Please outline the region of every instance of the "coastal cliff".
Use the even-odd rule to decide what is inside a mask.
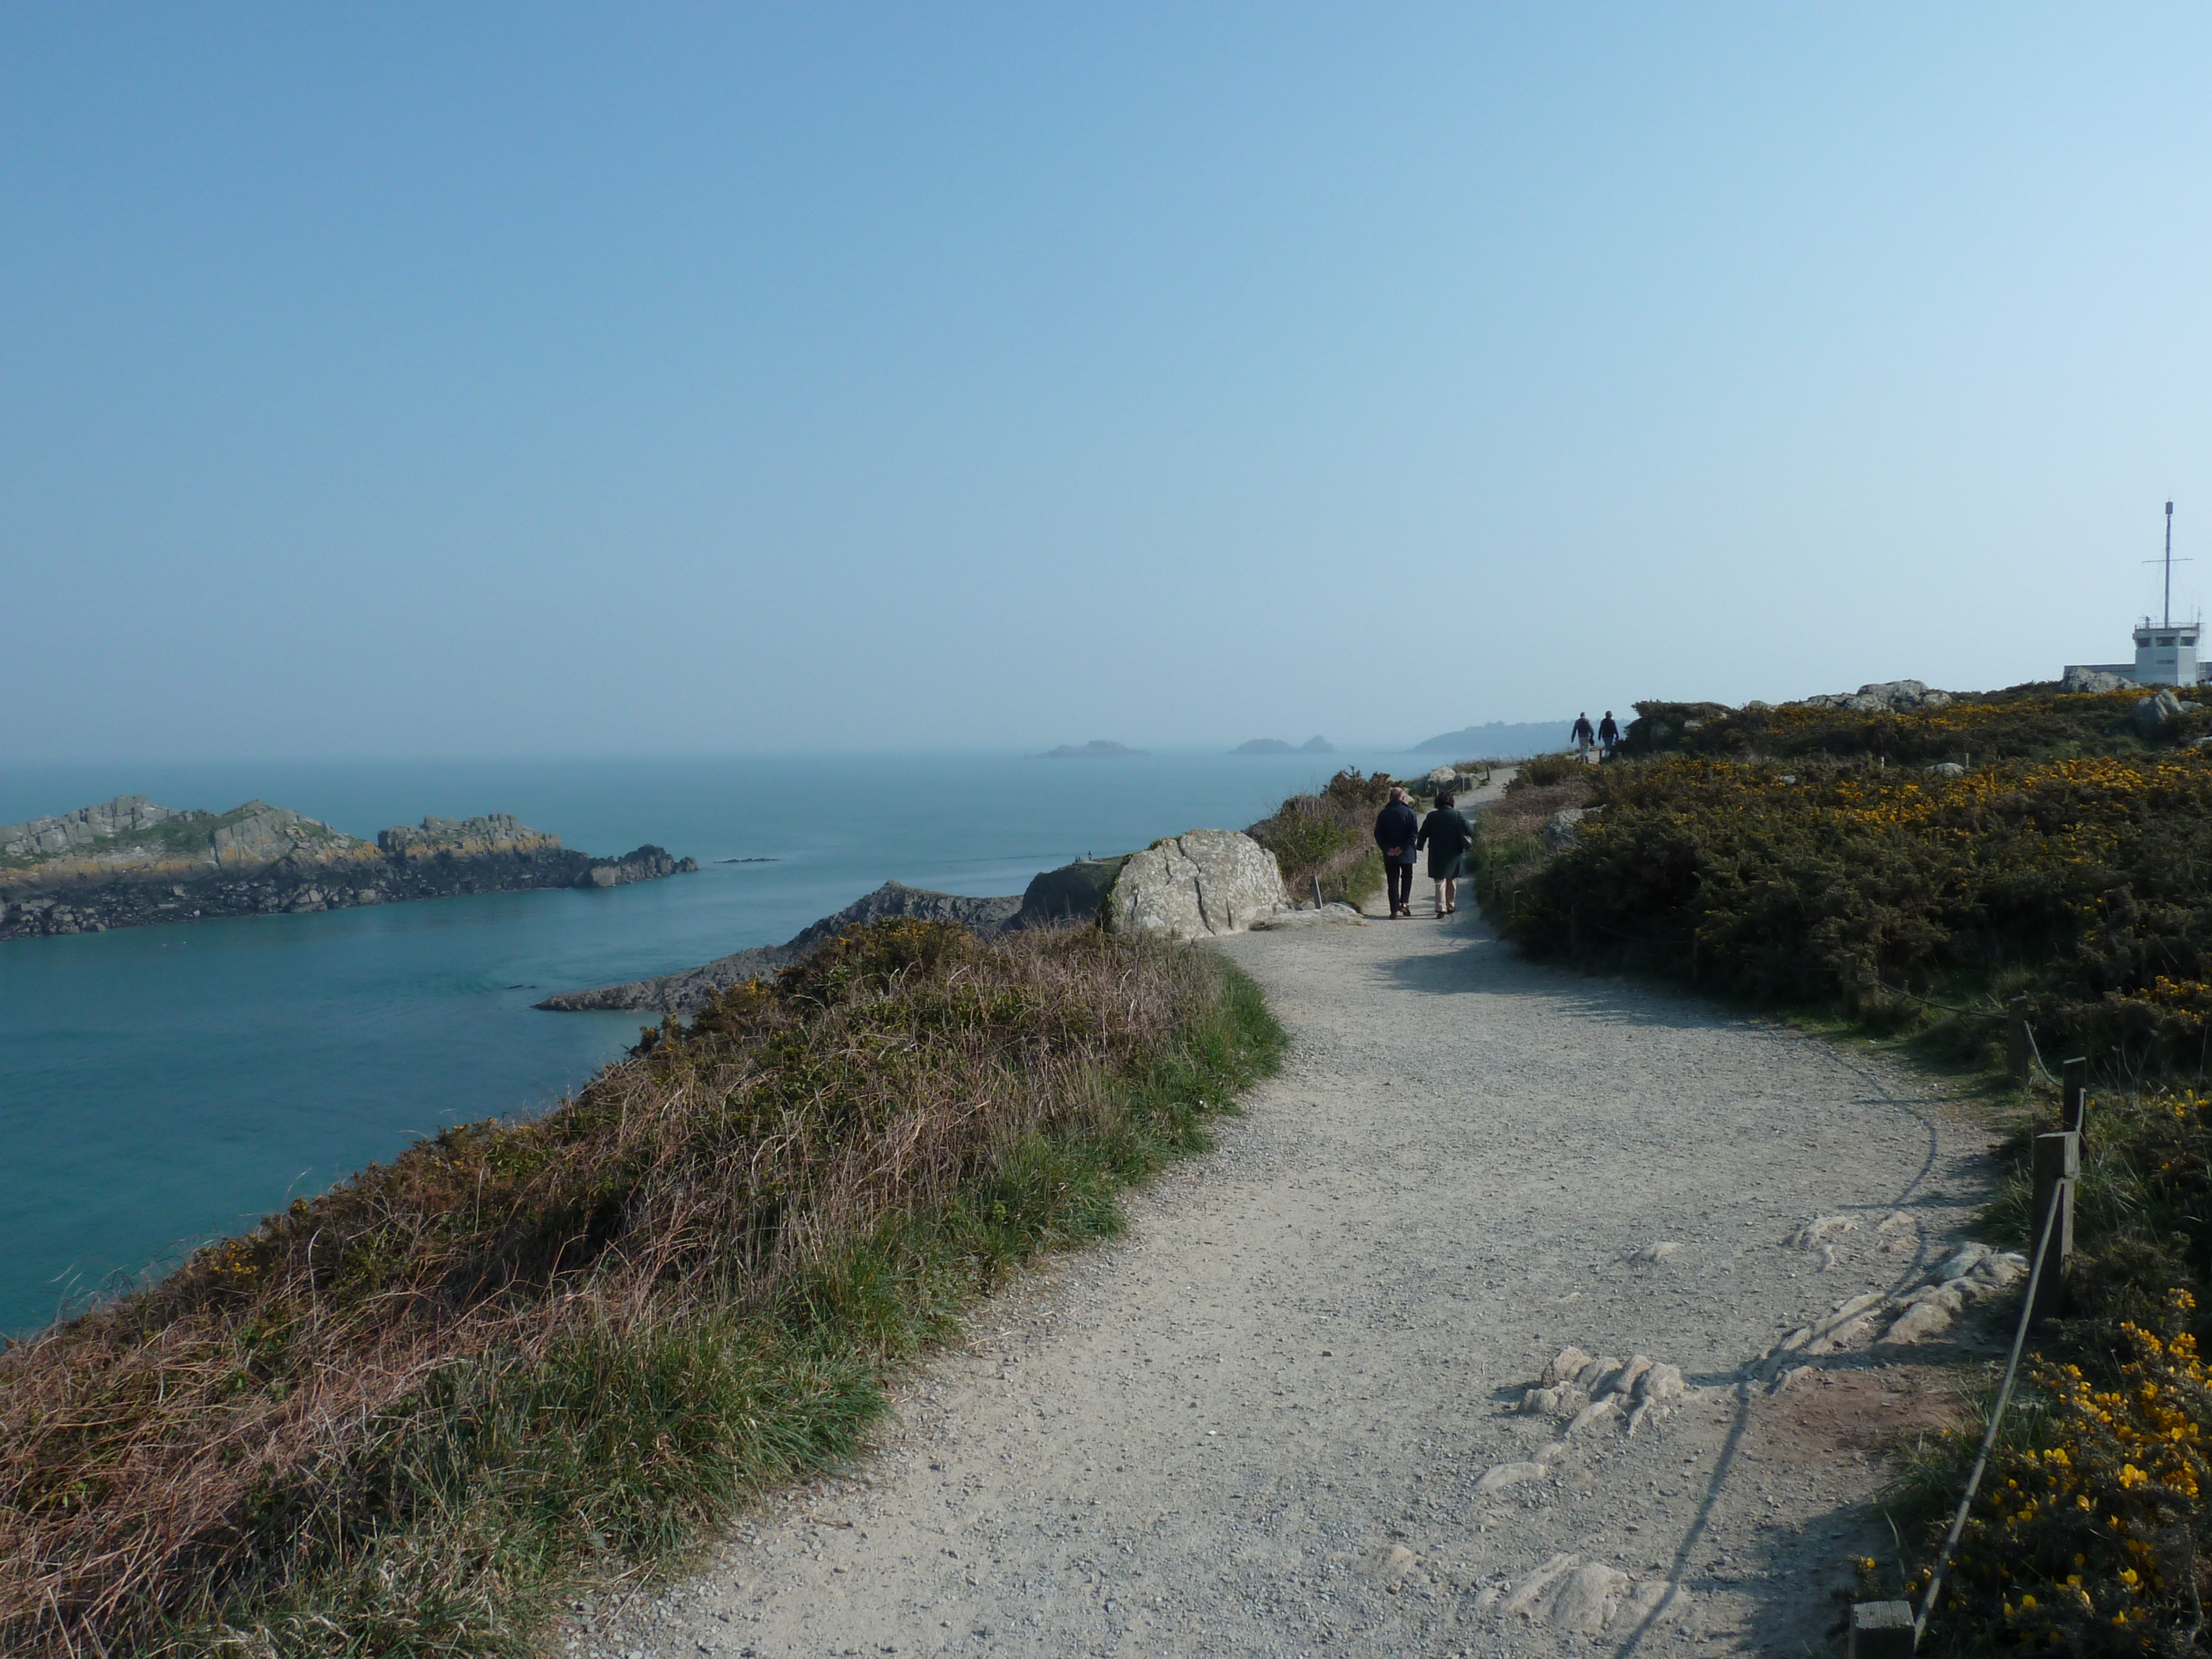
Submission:
[[[257,799],[226,813],[170,810],[136,795],[63,815],[0,828],[0,939],[87,932],[216,916],[312,911],[474,893],[542,888],[611,887],[697,870],[697,863],[648,843],[617,858],[598,858],[562,848],[559,836],[538,832],[503,814],[459,820],[426,817],[419,826],[387,828],[372,842]]]

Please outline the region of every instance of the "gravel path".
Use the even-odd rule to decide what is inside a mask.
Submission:
[[[1218,1150],[1137,1199],[1125,1241],[1054,1263],[979,1313],[974,1339],[909,1379],[876,1456],[766,1506],[690,1581],[648,1602],[594,1611],[562,1637],[570,1651],[614,1655],[1731,1653],[1822,1645],[1852,1556],[1894,1557],[1876,1508],[1881,1449],[1945,1416],[1948,1397],[1919,1349],[1841,1357],[1778,1391],[1741,1376],[1782,1334],[1861,1291],[1893,1289],[1925,1273],[1987,1192],[1986,1133],[1907,1074],[1683,998],[1529,966],[1470,915],[1240,936],[1219,946],[1261,980],[1296,1042],[1285,1073],[1255,1091]],[[1508,1409],[1567,1345],[1679,1365],[1689,1390],[1671,1414],[1628,1436],[1618,1419],[1581,1429]],[[1816,1215],[1846,1218],[1812,1249],[1791,1240]]]

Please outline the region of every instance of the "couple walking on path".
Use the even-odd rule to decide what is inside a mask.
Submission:
[[[1474,829],[1449,792],[1439,793],[1425,821],[1419,820],[1404,787],[1395,787],[1376,820],[1373,835],[1383,855],[1390,917],[1411,917],[1410,896],[1417,854],[1426,848],[1429,876],[1436,884],[1436,915],[1440,918],[1456,910],[1456,881],[1465,872],[1467,857],[1474,842]]]
[[[1602,760],[1610,761],[1620,741],[1620,732],[1612,711],[1608,709],[1597,726],[1593,729],[1585,712],[1579,714],[1571,729],[1571,738],[1577,754],[1586,756],[1594,743],[1601,748]]]

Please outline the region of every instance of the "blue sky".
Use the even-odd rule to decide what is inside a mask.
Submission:
[[[1231,742],[1258,734],[1376,741],[1663,696],[1774,699],[1905,675],[1972,689],[2124,656],[2172,497],[2185,605],[2212,581],[2207,283],[2212,13],[2185,8],[276,7],[9,6],[0,27],[0,758],[484,754]]]

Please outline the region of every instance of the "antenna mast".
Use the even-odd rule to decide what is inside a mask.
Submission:
[[[2173,503],[2169,500],[2166,504],[2165,593],[2162,626],[2171,627],[2171,567],[2172,563],[2171,538]]]

